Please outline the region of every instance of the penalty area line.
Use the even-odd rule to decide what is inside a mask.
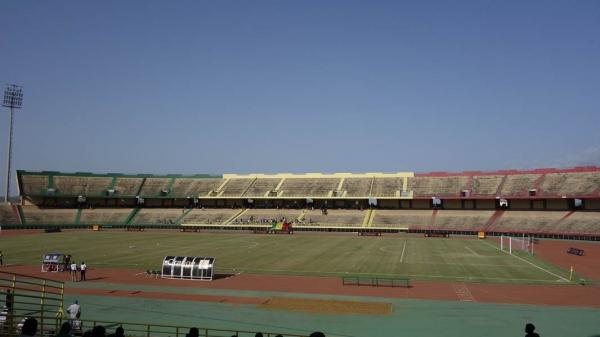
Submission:
[[[566,282],[570,282],[569,280],[559,275],[548,270],[522,258],[516,255],[510,254],[487,242],[483,241],[480,241],[483,243],[491,247],[504,253],[514,257],[522,261],[531,265],[532,266],[558,278]]]
[[[405,251],[407,241],[405,240],[404,239],[404,243],[400,259],[400,263],[403,263],[403,259]]]
[[[478,256],[480,255],[477,253],[469,247],[467,246],[465,246],[466,249],[470,251],[473,255]]]

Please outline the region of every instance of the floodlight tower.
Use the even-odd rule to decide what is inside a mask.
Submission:
[[[14,115],[13,110],[16,109],[20,109],[22,105],[23,96],[22,87],[17,85],[11,84],[7,84],[4,93],[3,106],[10,108],[9,138],[7,156],[6,181],[6,189],[4,201],[8,202],[9,198],[10,188],[10,179],[11,167],[12,151],[13,129],[13,119]]]

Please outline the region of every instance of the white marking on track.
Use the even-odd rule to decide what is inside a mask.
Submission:
[[[460,283],[456,284],[452,284],[454,290],[456,294],[460,301],[470,302],[474,302],[475,300],[470,291],[465,283]]]

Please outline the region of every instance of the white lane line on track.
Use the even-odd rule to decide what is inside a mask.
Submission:
[[[544,268],[537,265],[518,256],[514,255],[512,255],[506,252],[501,250],[497,247],[487,242],[483,241],[480,241],[483,243],[506,254],[508,254],[528,264],[532,265],[532,266],[545,272],[558,278],[563,281],[568,282],[569,282],[569,280],[563,277]]]

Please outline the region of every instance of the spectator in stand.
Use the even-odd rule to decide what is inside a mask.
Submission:
[[[80,267],[80,272],[81,278],[80,276],[80,281],[86,281],[86,276],[87,266],[84,261],[82,261]]]
[[[194,327],[192,327],[186,335],[186,337],[197,337],[199,336],[199,332],[198,328]]]
[[[21,335],[18,337],[32,337],[36,335],[38,322],[35,318],[27,318],[24,322],[22,327],[21,330]]]
[[[71,324],[68,322],[64,322],[61,327],[56,337],[70,337],[72,336],[71,331]]]
[[[540,337],[539,334],[535,333],[535,326],[531,323],[527,323],[525,328],[526,336],[524,337]]]
[[[76,282],[77,280],[77,265],[75,261],[72,261],[71,266],[70,264],[71,281]]]

